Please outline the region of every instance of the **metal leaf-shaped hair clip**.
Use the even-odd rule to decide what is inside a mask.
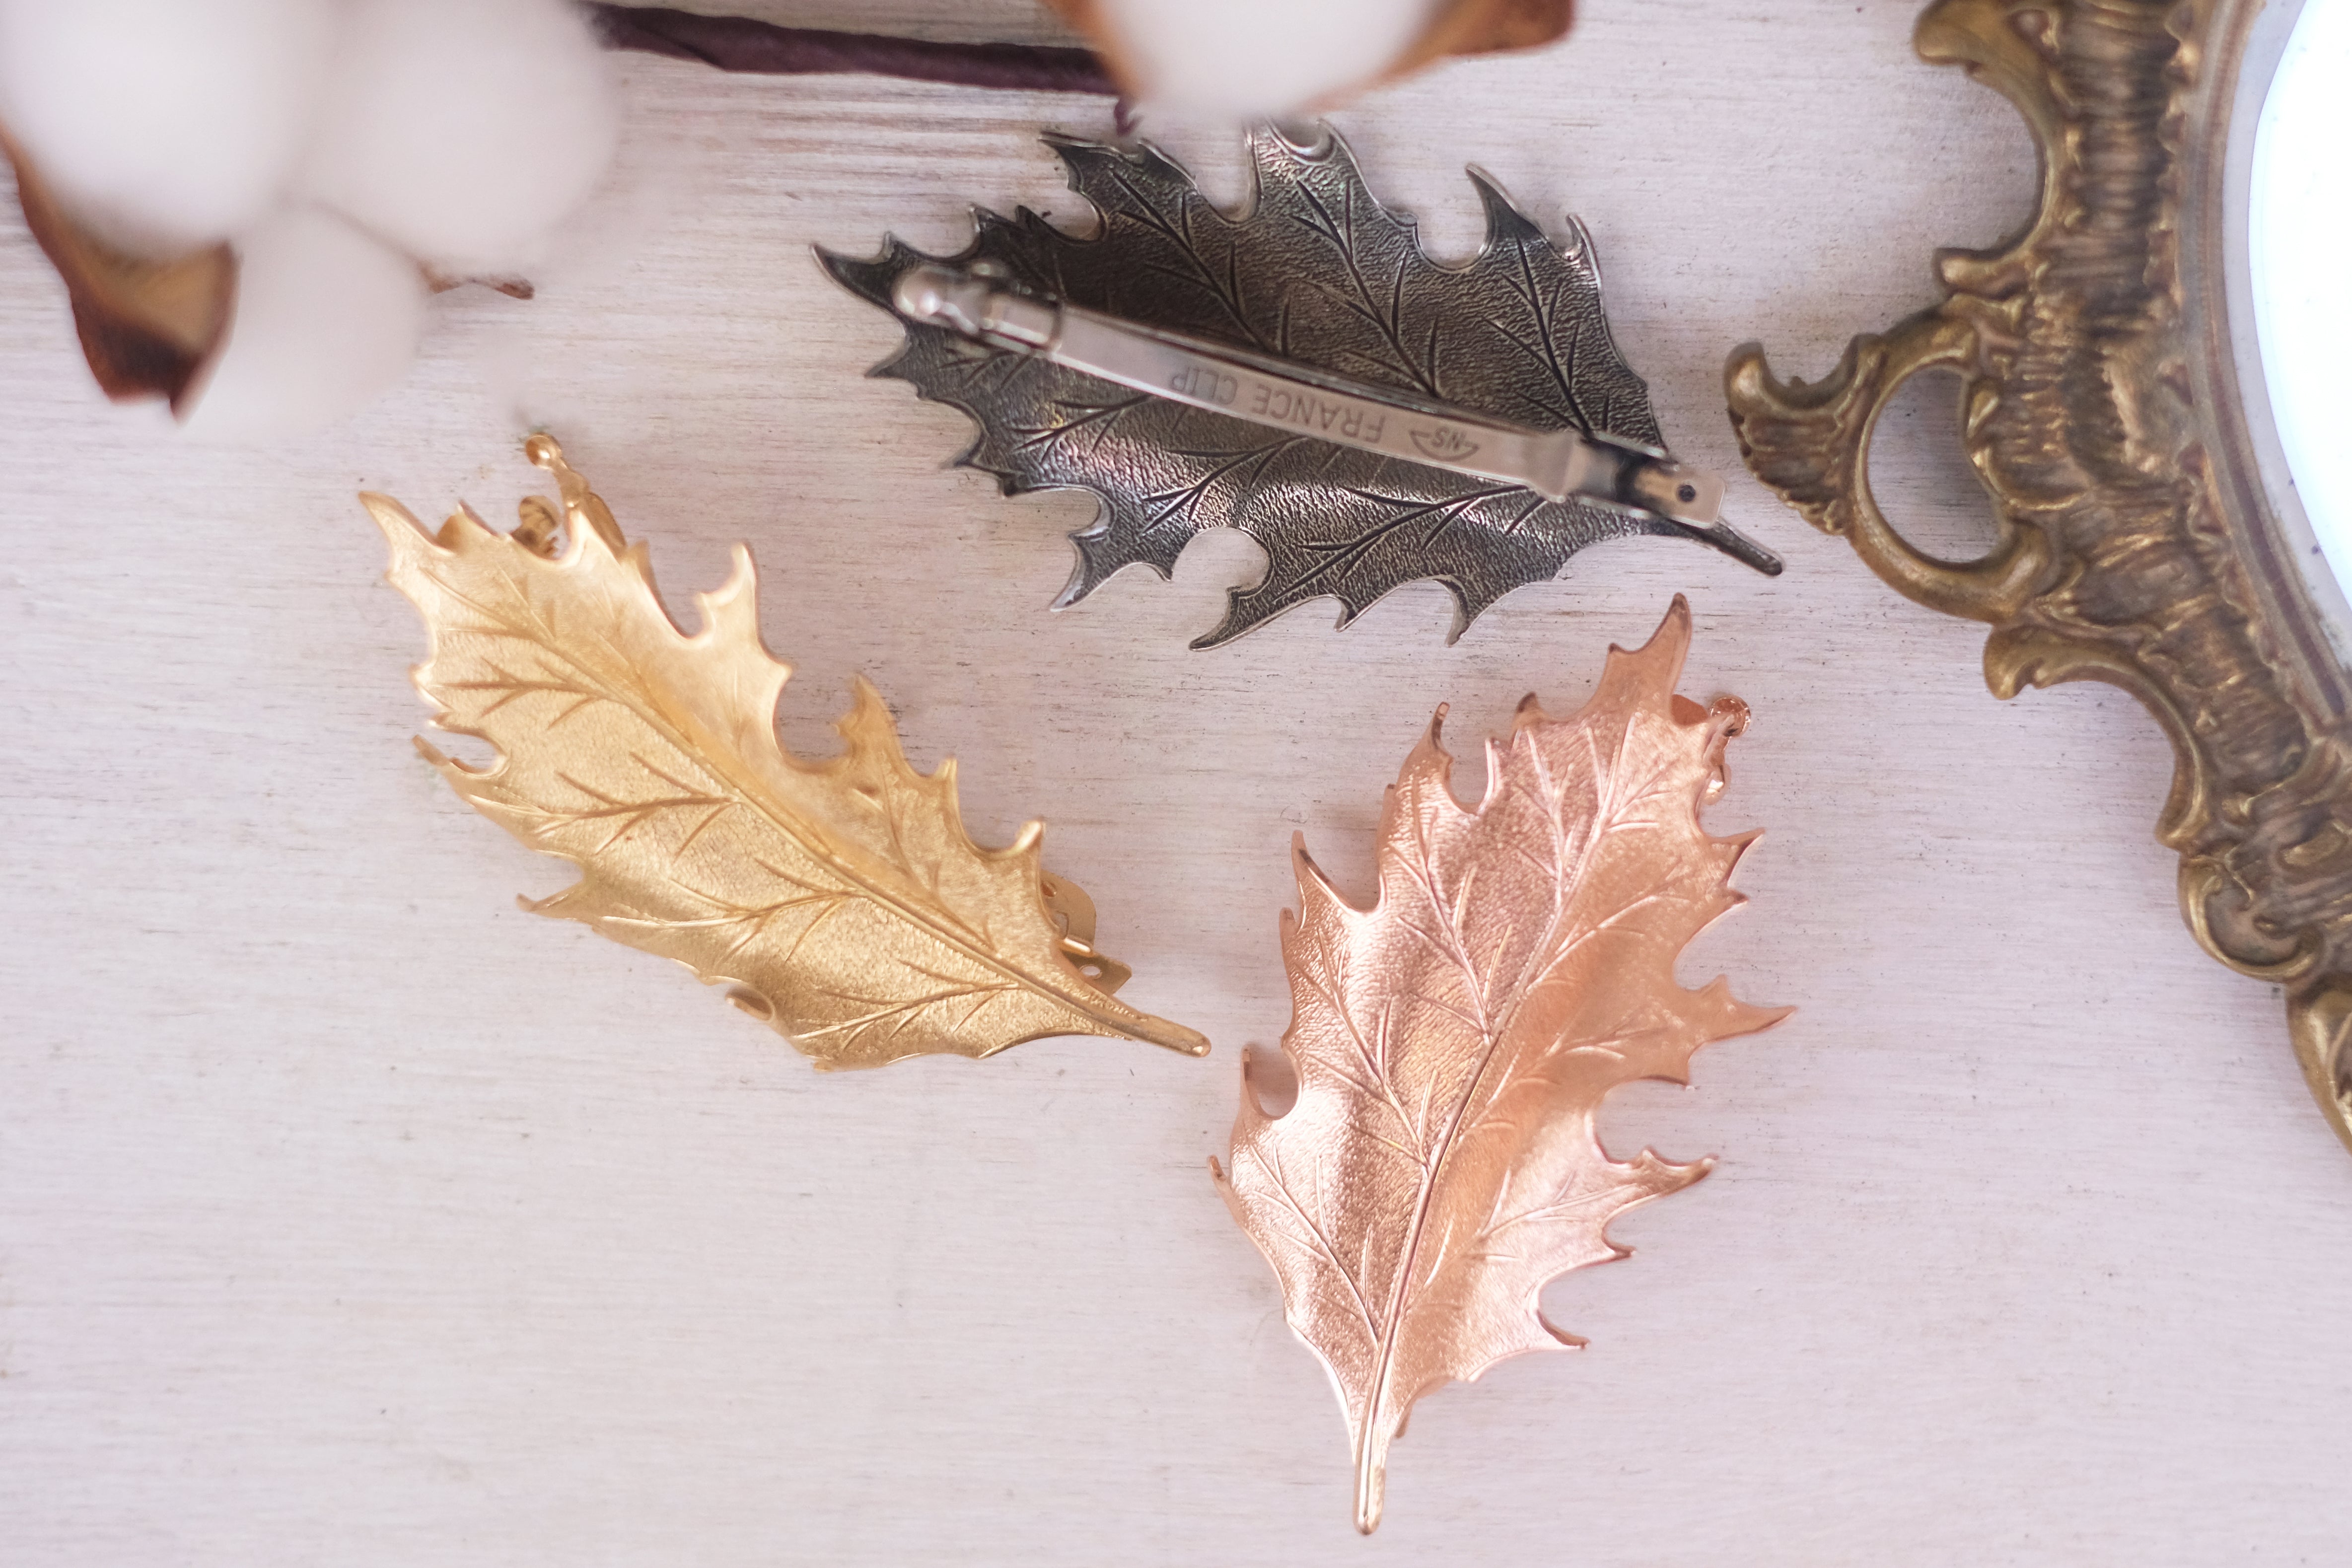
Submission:
[[[1668,456],[1643,382],[1624,364],[1608,333],[1591,239],[1578,223],[1559,247],[1475,168],[1489,232],[1477,258],[1454,268],[1424,255],[1413,222],[1371,198],[1349,149],[1328,128],[1310,145],[1263,128],[1250,137],[1255,199],[1236,216],[1215,209],[1180,166],[1148,144],[1136,152],[1055,135],[1047,138],[1101,219],[1097,235],[1077,238],[1024,208],[1012,219],[978,210],[974,242],[954,258],[931,258],[892,238],[872,261],[820,252],[834,278],[906,324],[905,350],[877,371],[971,414],[982,434],[960,461],[998,475],[1006,492],[1079,487],[1100,498],[1103,515],[1075,537],[1079,564],[1055,607],[1071,605],[1129,564],[1168,573],[1196,532],[1229,525],[1252,536],[1269,557],[1263,581],[1231,594],[1225,619],[1193,646],[1219,645],[1311,598],[1339,598],[1343,625],[1400,584],[1428,577],[1446,584],[1458,605],[1454,636],[1511,588],[1553,577],[1585,545],[1636,533],[1703,542],[1770,575],[1781,562],[1719,520],[1722,481]]]
[[[392,546],[391,581],[424,615],[433,653],[414,676],[441,730],[488,741],[498,760],[478,769],[417,744],[459,795],[530,847],[576,863],[581,881],[527,908],[583,921],[612,939],[682,963],[826,1068],[874,1066],[924,1052],[982,1057],[1043,1036],[1125,1037],[1201,1056],[1209,1043],[1195,1031],[1129,1007],[1113,995],[1130,972],[1094,948],[1095,907],[1081,889],[1041,867],[1042,824],[1032,821],[1003,849],[976,845],[961,820],[951,760],[926,776],[910,766],[881,696],[860,679],[838,757],[810,763],[784,752],[774,727],[775,704],[792,671],[761,643],[751,557],[740,545],[728,583],[697,597],[704,625],[689,635],[672,622],[654,587],[648,557],[543,434],[526,448],[561,484],[561,509],[537,497],[522,502],[520,527],[501,536],[463,509],[434,537],[387,496],[361,497]]]
[[[1675,691],[1691,635],[1690,611],[1679,595],[1649,645],[1612,651],[1599,689],[1576,713],[1552,718],[1529,695],[1504,741],[1487,746],[1485,791],[1471,804],[1453,794],[1452,763],[1433,721],[1382,800],[1377,897],[1368,909],[1349,904],[1294,840],[1300,906],[1281,923],[1294,1014],[1282,1043],[1296,1077],[1296,1104],[1277,1117],[1259,1106],[1247,1067],[1228,1165],[1212,1168],[1234,1215],[1276,1270],[1290,1325],[1328,1370],[1352,1438],[1357,1527],[1369,1533],[1382,1513],[1387,1454],[1417,1401],[1452,1380],[1473,1381],[1506,1357],[1582,1343],[1542,1318],[1538,1295],[1557,1275],[1625,1255],[1607,1232],[1615,1215],[1697,1182],[1710,1163],[1612,1158],[1601,1142],[1598,1112],[1612,1090],[1642,1078],[1685,1081],[1694,1052],[1709,1042],[1769,1027],[1788,1011],[1738,1002],[1723,980],[1686,990],[1675,973],[1685,945],[1742,900],[1728,879],[1755,833],[1717,837],[1701,826],[1700,811],[1725,787],[1724,748],[1748,723],[1746,704],[1727,696],[1706,709]]]

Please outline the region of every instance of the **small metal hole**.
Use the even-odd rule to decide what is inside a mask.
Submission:
[[[1685,504],[1695,501],[1698,496],[1695,486],[1685,483],[1677,488],[1676,497],[1679,501]]]

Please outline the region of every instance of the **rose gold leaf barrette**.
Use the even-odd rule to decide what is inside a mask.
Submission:
[[[1710,1162],[1673,1164],[1648,1152],[1620,1163],[1599,1144],[1596,1114],[1609,1090],[1639,1078],[1681,1081],[1701,1044],[1768,1027],[1787,1013],[1737,1002],[1722,979],[1692,992],[1675,980],[1676,956],[1696,933],[1742,900],[1727,879],[1754,833],[1717,839],[1699,826],[1698,809],[1724,787],[1723,750],[1748,713],[1734,697],[1705,709],[1674,692],[1690,636],[1689,610],[1679,595],[1653,642],[1636,653],[1612,649],[1599,691],[1571,717],[1550,720],[1528,698],[1505,744],[1488,746],[1486,794],[1474,808],[1454,799],[1435,721],[1386,795],[1379,837],[1379,899],[1369,910],[1350,907],[1296,844],[1300,907],[1281,927],[1295,1016],[1283,1044],[1298,1079],[1296,1105],[1277,1119],[1264,1112],[1246,1077],[1227,1172],[1211,1164],[1231,1209],[1278,1275],[1291,1325],[1331,1373],[1354,1443],[1357,1527],[1369,1533],[1381,1518],[1386,1455],[1417,1398],[1517,1353],[1580,1344],[1539,1316],[1538,1292],[1560,1273],[1624,1255],[1605,1235],[1612,1217],[1703,1177]]]

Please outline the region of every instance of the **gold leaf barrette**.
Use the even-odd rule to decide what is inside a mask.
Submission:
[[[775,703],[791,672],[761,642],[751,556],[739,544],[729,582],[697,599],[705,624],[690,636],[674,625],[656,596],[644,545],[628,545],[609,510],[542,434],[526,443],[529,458],[558,479],[562,507],[530,497],[515,532],[500,536],[462,508],[434,538],[397,501],[372,493],[361,498],[392,545],[391,580],[424,615],[432,655],[414,674],[440,730],[487,740],[499,755],[478,769],[417,743],[458,795],[530,847],[578,864],[581,881],[526,908],[582,921],[620,942],[681,962],[826,1068],[876,1066],[923,1052],[983,1057],[1039,1037],[1123,1037],[1202,1056],[1209,1043],[1197,1032],[1126,1006],[1112,995],[1130,972],[1093,949],[1095,910],[1080,889],[1043,870],[1037,821],[999,850],[975,845],[960,820],[951,760],[926,776],[908,763],[884,701],[862,679],[840,729],[845,753],[814,763],[787,754],[774,731]]]

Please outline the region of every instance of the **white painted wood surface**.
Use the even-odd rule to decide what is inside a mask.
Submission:
[[[77,359],[58,287],[12,216],[0,232],[0,695],[9,734],[0,965],[0,1561],[11,1564],[1733,1564],[2340,1563],[2352,1515],[2340,1457],[2352,1430],[2352,1171],[2289,1063],[2277,996],[2195,951],[2152,828],[2169,761],[2155,728],[2121,695],[2085,687],[1995,703],[1978,678],[1979,631],[1906,605],[1741,478],[1731,515],[1790,559],[1780,582],[1664,541],[1605,548],[1504,603],[1450,649],[1439,590],[1402,592],[1339,636],[1311,608],[1213,655],[1184,651],[1252,556],[1234,535],[1050,616],[1083,499],[1001,499],[985,478],[945,469],[962,420],[860,374],[895,331],[818,275],[809,245],[956,244],[970,200],[1078,216],[1034,130],[1106,131],[1108,106],[858,79],[751,80],[632,59],[630,172],[536,303],[451,295],[407,384],[331,435],[258,453],[189,450],[98,399]],[[1612,1103],[1612,1145],[1723,1157],[1710,1180],[1618,1226],[1634,1258],[1556,1284],[1546,1303],[1591,1349],[1516,1362],[1426,1402],[1393,1456],[1387,1524],[1367,1543],[1349,1531],[1344,1431],[1320,1370],[1284,1327],[1273,1280],[1212,1192],[1244,1043],[1274,1041],[1287,1018],[1275,937],[1292,829],[1360,886],[1379,792],[1440,700],[1465,750],[1530,688],[1562,708],[1589,689],[1607,643],[1643,637],[1678,589],[1698,611],[1689,691],[1738,691],[1759,714],[1714,823],[1769,829],[1741,874],[1754,904],[1701,941],[1685,970],[1801,1009],[1780,1032],[1711,1048],[1690,1091],[1645,1085]],[[826,1078],[679,970],[514,908],[565,877],[455,803],[409,750],[421,637],[352,491],[506,516],[529,482],[514,437],[549,421],[679,593],[717,581],[739,536],[761,554],[770,641],[797,663],[786,738],[815,749],[858,669],[893,698],[918,760],[961,757],[968,817],[985,834],[1044,815],[1050,862],[1093,890],[1139,1003],[1208,1031],[1207,1061],[1090,1040]],[[2027,202],[2031,153],[2005,104],[1909,55],[1907,4],[1770,8],[1661,0],[1591,6],[1569,46],[1533,58],[1448,67],[1338,114],[1376,183],[1454,254],[1475,244],[1474,160],[1539,215],[1580,212],[1603,247],[1616,331],[1686,456],[1736,469],[1717,378],[1732,344],[1760,337],[1784,373],[1821,374],[1846,336],[1927,301],[1931,247],[1994,238]],[[1925,397],[1882,441],[1881,494],[1929,541],[1964,540],[1977,509]],[[1050,37],[1017,0],[960,12],[901,4],[768,14]],[[1216,187],[1238,182],[1226,140],[1180,127],[1168,139]]]

